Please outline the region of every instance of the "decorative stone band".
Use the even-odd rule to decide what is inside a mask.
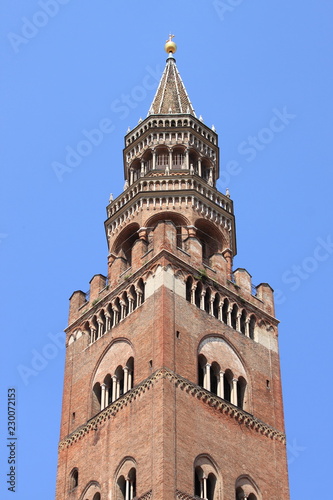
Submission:
[[[198,496],[192,496],[178,490],[176,490],[176,499],[179,500],[200,500]]]
[[[158,370],[149,377],[122,396],[99,413],[85,424],[81,426],[59,443],[59,451],[70,446],[91,431],[97,429],[99,425],[117,414],[121,409],[129,404],[135,399],[144,393],[161,380],[168,380],[178,388],[186,392],[192,396],[204,402],[210,406],[236,420],[247,427],[256,431],[272,439],[275,439],[285,444],[286,440],[285,434],[264,423],[250,414],[204,389],[166,368],[163,368]]]
[[[232,218],[225,213],[223,214],[220,208],[213,208],[206,202],[193,195],[187,195],[184,191],[177,194],[160,194],[151,192],[147,193],[141,193],[139,199],[116,217],[112,223],[107,224],[108,230],[108,235],[112,236],[126,226],[133,217],[143,210],[152,211],[163,211],[171,209],[185,210],[190,207],[203,217],[214,222],[224,228],[231,230],[233,225]]]
[[[153,498],[152,494],[152,490],[151,490],[147,492],[143,495],[138,498],[136,497],[134,497],[138,499],[136,500],[149,500]]]
[[[182,179],[173,178],[157,179],[151,178],[137,181],[137,183],[133,184],[130,189],[122,194],[110,203],[108,207],[108,218],[114,215],[138,194],[142,193],[149,197],[155,192],[162,191],[173,192],[172,196],[177,196],[177,191],[189,190],[193,190],[210,200],[215,205],[223,209],[227,212],[232,213],[232,205],[228,197],[209,187],[205,182],[201,182],[201,179],[194,179],[193,176],[182,176]]]

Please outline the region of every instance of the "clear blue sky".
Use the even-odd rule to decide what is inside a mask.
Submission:
[[[219,135],[222,177],[217,187],[224,192],[228,186],[235,204],[238,251],[235,267],[245,267],[252,274],[254,283],[269,282],[278,293],[277,315],[280,320],[280,346],[292,500],[328,497],[327,477],[331,477],[332,347],[331,303],[333,250],[332,207],[332,26],[333,4],[328,0],[317,2],[306,0],[228,0],[130,1],[52,0],[3,0],[0,23],[2,79],[0,83],[1,115],[1,203],[0,236],[1,281],[1,396],[0,491],[2,499],[14,498],[6,489],[7,458],[5,420],[7,389],[14,386],[17,392],[18,442],[17,499],[54,499],[63,376],[64,352],[58,339],[67,322],[68,298],[75,289],[87,290],[92,275],[106,272],[107,248],[103,225],[110,191],[117,197],[123,189],[122,149],[124,133],[146,115],[166,60],[163,45],[170,31],[176,34],[178,67],[196,111],[210,127],[214,123]],[[66,163],[66,155],[105,119],[112,121],[112,130],[84,156]],[[67,168],[59,174],[59,163]]]

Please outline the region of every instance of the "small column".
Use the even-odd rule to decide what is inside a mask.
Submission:
[[[241,331],[240,324],[241,312],[238,312],[236,320],[236,330],[240,332]]]
[[[202,491],[203,497],[201,498],[207,499],[207,478],[204,476],[202,479]]]
[[[202,290],[200,298],[200,309],[204,310],[205,308],[205,300],[206,290]]]
[[[130,481],[130,500],[133,500],[134,498],[134,485],[133,481]]]
[[[208,362],[205,366],[204,377],[204,389],[211,391],[211,383],[210,370],[211,366]]]
[[[112,327],[115,327],[117,325],[118,321],[119,314],[118,307],[116,307],[115,303],[110,304],[112,305],[112,309],[114,314],[113,315],[113,323]]]
[[[224,372],[222,371],[221,370],[219,374],[218,385],[218,396],[224,399]]]
[[[96,329],[92,328],[91,330],[91,334],[92,342],[96,341],[97,339],[96,333],[97,333]]]
[[[172,167],[172,150],[170,150],[169,153],[169,168],[171,171]]]
[[[117,392],[117,378],[114,374],[114,376],[112,376],[112,402],[114,402],[117,398],[116,394]]]
[[[130,495],[130,481],[127,477],[126,481],[125,498],[125,500],[131,500]]]
[[[129,296],[128,298],[129,304],[129,308],[128,313],[131,314],[129,313],[133,312],[134,308],[134,300],[133,298]]]
[[[116,384],[116,398],[117,400],[120,396],[120,381],[117,377]]]
[[[209,303],[209,311],[210,315],[214,316],[214,309],[213,305],[214,303],[215,297],[211,297]]]
[[[102,331],[103,325],[102,321],[98,320],[98,337],[99,339],[102,335]]]
[[[202,169],[201,158],[199,158],[198,161],[198,174],[201,178],[202,173]]]
[[[144,160],[141,160],[141,167],[140,176],[143,177],[145,173],[144,166]]]
[[[128,385],[129,380],[129,369],[126,365],[124,368],[124,393],[126,393],[129,389],[128,390],[129,384]]]
[[[133,173],[134,175],[133,169],[130,169],[130,185],[133,184]]]
[[[232,309],[233,308],[229,307],[227,313],[227,325],[230,326],[231,326],[231,315]]]
[[[130,391],[133,387],[133,372],[131,369],[129,372],[128,383],[128,387]]]
[[[105,315],[106,317],[106,331],[109,331],[111,328],[112,327],[111,322],[111,317],[110,315],[106,313]]]
[[[106,408],[109,404],[110,403],[109,398],[109,390],[108,386],[106,386],[105,397],[105,406]]]
[[[245,334],[248,338],[250,335],[249,326],[250,322],[250,318],[246,318],[245,323]]]
[[[185,154],[185,169],[189,170],[189,151],[190,150],[186,149]]]
[[[237,406],[237,379],[233,379],[232,382],[231,400],[231,403],[236,406]]]
[[[101,385],[101,410],[102,410],[106,407],[105,402],[106,386],[104,383],[102,384]]]
[[[194,304],[195,306],[195,292],[197,285],[195,284],[193,284],[191,288],[191,304]]]
[[[224,303],[220,302],[218,308],[218,318],[222,323],[223,321],[223,304]]]
[[[156,151],[154,150],[152,154],[153,161],[153,165],[152,169],[155,170],[156,168]]]
[[[125,302],[122,300],[120,300],[121,310],[121,315],[120,320],[123,320],[125,316]]]
[[[143,297],[142,291],[138,288],[134,289],[136,290],[137,296],[137,304],[139,307],[142,303],[142,295]]]

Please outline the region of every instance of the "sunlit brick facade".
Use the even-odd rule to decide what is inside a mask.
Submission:
[[[209,500],[289,500],[277,330],[278,323],[274,315],[273,290],[265,282],[253,288],[250,274],[244,269],[233,270],[236,242],[233,204],[229,196],[221,193],[215,188],[219,173],[218,134],[197,118],[177,69],[173,54],[175,45],[170,41],[167,46],[169,53],[164,73],[147,117],[125,136],[124,162],[125,190],[107,206],[108,271],[106,276],[99,274],[91,278],[89,295],[77,290],[71,297],[66,346],[66,361],[57,484],[57,500],[120,500],[147,499],[162,500],[203,498]]]

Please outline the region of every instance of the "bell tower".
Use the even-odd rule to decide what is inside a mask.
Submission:
[[[107,275],[97,274],[90,280],[90,292],[75,291],[70,298],[69,323],[66,332],[66,359],[57,479],[57,500],[196,500],[288,500],[289,496],[278,344],[278,322],[274,314],[273,289],[266,283],[253,287],[249,272],[243,268],[233,269],[233,259],[236,253],[235,217],[232,199],[215,189],[219,174],[219,149],[216,129],[207,127],[196,115],[177,68],[175,58],[176,46],[171,35],[165,46],[168,56],[161,80],[146,118],[125,136],[124,161],[125,188],[123,192],[107,206],[105,228],[108,244]]]

